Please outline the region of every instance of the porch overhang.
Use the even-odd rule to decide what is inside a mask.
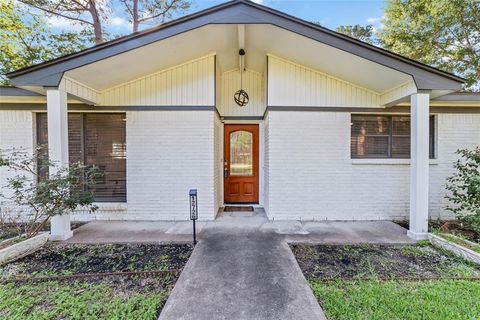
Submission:
[[[162,25],[84,50],[80,52],[10,73],[9,77],[15,86],[43,87],[60,87],[66,76],[72,80],[78,82],[92,90],[86,97],[79,97],[95,105],[95,91],[104,89],[95,80],[87,79],[94,69],[98,76],[100,70],[106,70],[113,65],[133,70],[127,75],[133,78],[147,74],[149,70],[170,66],[195,57],[189,55],[200,55],[214,52],[220,55],[224,54],[238,63],[237,50],[243,40],[247,48],[251,46],[259,55],[267,53],[278,55],[313,67],[317,64],[320,70],[367,87],[374,87],[376,83],[369,83],[372,73],[379,77],[377,71],[391,75],[382,79],[393,79],[388,88],[380,88],[384,91],[403,85],[411,78],[417,90],[431,90],[447,93],[460,90],[464,80],[456,76],[367,44],[360,41],[247,0],[234,0]],[[104,78],[109,85],[126,80],[111,74],[112,79]],[[246,63],[255,66],[258,58],[252,55],[252,61]],[[155,52],[157,59],[148,60],[149,54]],[[244,32],[239,32],[238,25],[246,25]],[[336,70],[324,70],[332,65],[337,67]],[[171,58],[158,59],[163,53]],[[136,58],[135,68],[132,68],[132,59]],[[164,66],[156,60],[165,60]],[[331,64],[332,60],[338,60],[338,64]],[[246,38],[239,42],[241,34]],[[126,66],[123,61],[131,61]],[[279,37],[271,36],[273,32]],[[303,46],[304,50],[300,47],[291,43]],[[270,41],[264,41],[267,36]]]

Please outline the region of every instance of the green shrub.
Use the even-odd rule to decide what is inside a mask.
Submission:
[[[21,210],[25,209],[23,214],[28,220],[23,231],[27,237],[32,237],[39,233],[53,216],[70,213],[80,206],[87,207],[91,212],[97,208],[93,203],[94,198],[92,190],[98,178],[103,175],[97,167],[88,167],[78,163],[72,163],[68,167],[62,166],[49,160],[45,147],[39,145],[32,154],[23,150],[0,151],[0,168],[4,167],[13,173],[13,177],[7,179],[6,187],[7,193],[0,194],[0,198],[4,198]],[[49,169],[53,171],[49,174]]]
[[[480,233],[480,146],[473,149],[461,149],[456,152],[461,157],[453,164],[456,171],[452,176],[447,178],[446,189],[450,192],[446,197],[451,203],[445,208],[451,212],[469,229],[476,233]]]

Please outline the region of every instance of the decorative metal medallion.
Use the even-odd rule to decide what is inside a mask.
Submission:
[[[247,93],[243,88],[243,73],[245,69],[244,62],[244,57],[245,53],[244,49],[240,49],[239,51],[240,59],[240,85],[241,89],[235,92],[234,96],[234,100],[237,105],[241,107],[243,107],[247,105],[249,101],[249,97]]]
[[[234,93],[234,99],[237,105],[238,105],[241,107],[242,107],[248,104],[249,100],[249,96],[248,96],[247,92],[242,89],[239,90]]]

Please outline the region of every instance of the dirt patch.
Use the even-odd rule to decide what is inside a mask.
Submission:
[[[3,278],[14,276],[37,275],[62,275],[92,273],[155,270],[163,270],[180,269],[184,266],[192,251],[192,246],[187,244],[181,245],[131,244],[113,244],[91,245],[69,244],[55,244],[49,243],[34,253],[0,268],[0,274]]]
[[[4,223],[0,224],[0,241],[1,241],[15,237],[24,234],[27,227],[28,226],[24,223]],[[83,222],[72,222],[71,225],[71,229],[73,230],[87,223]],[[48,224],[43,227],[41,231],[49,231],[50,229],[50,225]]]
[[[1,240],[0,245],[0,250],[6,248],[22,241],[26,240],[26,238],[25,237],[15,236],[10,238],[9,238],[5,240]]]
[[[470,229],[464,224],[457,220],[444,220],[437,219],[433,220],[429,220],[429,232],[441,232],[447,234],[451,234],[462,237],[470,241],[480,243],[480,233],[474,231]],[[395,223],[401,226],[406,229],[409,229],[409,222],[406,220],[396,220]]]
[[[407,220],[394,220],[393,222],[408,230],[409,228],[409,221]]]
[[[1,225],[0,230],[0,241],[1,241],[15,237],[21,234],[21,232],[17,229],[10,225]]]
[[[426,278],[441,277],[480,276],[480,267],[473,265],[443,252],[427,244],[398,246],[388,245],[358,245],[352,246],[312,245],[290,245],[307,280],[316,280],[336,278],[347,279],[368,277],[375,278],[389,278],[422,277]]]
[[[9,281],[0,286],[0,295],[10,293],[11,299],[7,306],[12,305],[6,312],[24,319],[32,309],[42,313],[40,318],[65,319],[76,318],[78,314],[88,311],[95,314],[85,318],[108,318],[157,319],[181,272],[174,272],[110,275],[78,278],[76,275],[118,272],[167,270],[182,270],[189,258],[193,249],[192,245],[128,244],[113,244],[91,245],[49,243],[33,254],[0,267],[0,280]],[[71,277],[52,280],[9,282],[16,278],[53,276],[66,275]],[[75,306],[77,310],[71,310],[70,306]]]
[[[455,221],[446,221],[438,224],[440,225],[435,228],[431,228],[433,232],[433,230],[437,230],[445,234],[450,234],[461,237],[474,242],[480,243],[480,233],[472,231],[464,226],[461,222]]]

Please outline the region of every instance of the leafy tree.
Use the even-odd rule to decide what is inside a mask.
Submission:
[[[6,73],[60,56],[74,52],[83,49],[89,41],[90,36],[85,33],[78,34],[67,32],[56,34],[52,33],[42,16],[29,13],[26,8],[20,5],[15,5],[13,1],[9,0],[2,0],[0,3],[0,84],[8,84],[8,80],[5,76]]]
[[[480,1],[476,0],[392,0],[387,3],[385,10],[385,16],[383,20],[384,28],[379,31],[377,35],[382,46],[387,49],[408,57],[439,68],[449,72],[454,72],[461,75],[467,79],[466,89],[473,90],[480,90]]]
[[[480,235],[480,146],[471,150],[467,149],[461,149],[456,152],[461,157],[453,164],[456,171],[452,176],[447,178],[446,189],[450,192],[446,197],[451,203],[445,208],[456,215],[459,220],[465,223],[466,227]]]
[[[111,0],[19,0],[21,2],[44,12],[49,16],[54,16],[66,19],[84,26],[88,30],[93,30],[94,37],[96,45],[108,40],[108,36],[105,26],[108,22],[110,14],[116,10],[115,3]],[[150,24],[161,23],[168,19],[172,18],[174,13],[181,13],[190,8],[191,0],[119,0],[123,7],[132,25],[132,32],[138,32],[140,24]]]
[[[103,28],[103,24],[108,18],[110,10],[107,0],[19,0],[19,1],[32,7],[40,10],[50,16],[55,16],[66,19],[79,24],[87,28],[93,28],[95,43],[98,44],[102,43],[105,39],[105,33]]]
[[[358,24],[354,25],[342,26],[337,27],[336,31],[344,34],[353,38],[372,44],[374,43],[373,36],[374,36],[373,31],[373,26],[371,25],[362,26]]]
[[[171,19],[174,13],[181,13],[190,8],[191,2],[190,0],[119,0],[123,4],[133,28],[132,32],[137,32],[140,24],[148,24],[163,23],[166,19]]]
[[[32,237],[39,233],[53,216],[70,213],[80,206],[87,207],[90,211],[94,211],[98,208],[93,204],[94,199],[91,191],[97,180],[103,174],[95,167],[87,167],[79,163],[72,163],[68,168],[59,166],[48,159],[44,147],[37,147],[32,156],[23,150],[0,151],[0,168],[4,167],[13,172],[15,176],[7,179],[6,187],[7,191],[1,197],[12,203],[17,207],[24,209],[29,218],[24,231],[27,237]],[[59,169],[54,173],[45,175],[45,170],[38,169],[55,167]]]

